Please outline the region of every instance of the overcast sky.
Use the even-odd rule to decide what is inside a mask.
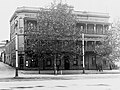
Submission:
[[[27,6],[32,7],[48,7],[53,0],[0,0],[0,41],[8,39],[9,41],[9,35],[10,31],[9,22],[10,19],[17,7]],[[68,3],[68,4],[73,6],[75,10],[86,11],[96,12],[109,13],[109,14],[111,18],[112,21],[114,19],[120,17],[120,1],[118,0],[62,0],[67,3]]]

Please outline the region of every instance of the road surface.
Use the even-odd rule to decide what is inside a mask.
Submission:
[[[12,68],[0,62],[0,90],[23,90],[21,89],[28,90],[120,90],[120,74],[86,74],[68,75],[25,75],[19,74],[22,76],[17,78],[12,77],[14,76],[14,68]]]
[[[8,81],[1,81],[0,84],[0,90],[22,90],[20,89],[29,90],[120,90],[120,78],[119,74],[115,75],[117,74],[112,75],[106,74],[108,75],[101,75],[97,74],[99,75],[92,75],[94,76],[88,75],[84,75],[74,76],[74,79],[73,77],[72,79],[73,76],[54,76],[54,80],[52,76],[51,79],[45,78],[41,79],[43,78],[37,80],[31,79],[28,80],[22,79],[23,80],[19,79],[15,80],[11,79]],[[59,78],[61,77],[62,79],[60,80]],[[68,78],[69,77],[69,79],[64,79],[67,78]],[[85,78],[86,77],[88,78]]]

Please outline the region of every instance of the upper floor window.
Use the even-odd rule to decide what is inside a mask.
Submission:
[[[104,25],[103,34],[106,34],[106,32],[108,29],[108,25]]]
[[[15,31],[15,23],[12,23],[10,28],[10,32],[12,35]]]
[[[77,23],[76,25],[76,29],[80,32],[77,33],[86,32],[85,29],[85,24],[83,23]]]
[[[27,23],[27,30],[30,31],[36,31],[37,29],[37,22],[32,20],[28,20]]]
[[[90,34],[94,33],[94,24],[88,24],[87,27],[87,33],[91,33]]]
[[[96,25],[97,34],[102,34],[103,30],[103,25]]]

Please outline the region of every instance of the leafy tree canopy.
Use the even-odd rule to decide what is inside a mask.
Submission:
[[[46,9],[40,9],[38,12],[37,17],[37,21],[39,32],[29,32],[29,36],[28,36],[31,42],[29,45],[33,51],[33,52],[37,52],[35,53],[39,54],[38,51],[41,52],[54,52],[67,51],[76,52],[76,49],[80,47],[74,45],[77,43],[73,41],[77,38],[76,35],[78,32],[77,33],[75,27],[76,25],[76,17],[73,13],[73,7],[69,6],[70,5],[60,3],[56,4],[54,4],[52,3],[50,7]],[[67,40],[74,40],[68,43]],[[78,51],[80,52],[79,49]],[[75,48],[72,48],[73,47]]]
[[[38,20],[39,30],[41,33],[41,34],[43,37],[49,39],[47,38],[56,39],[60,39],[65,36],[73,36],[75,34],[75,30],[74,30],[76,19],[75,15],[72,14],[73,10],[73,7],[70,6],[66,4],[58,3],[57,5],[53,4],[51,5],[49,9],[44,9],[40,10],[38,14],[38,18],[37,18]]]
[[[101,41],[101,44],[97,45],[95,48],[95,52],[104,59],[111,61],[118,61],[120,58],[120,21],[118,20],[114,22],[111,27],[107,32],[106,37],[102,39],[104,40]]]

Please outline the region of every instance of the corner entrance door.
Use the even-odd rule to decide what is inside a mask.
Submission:
[[[19,54],[19,59],[20,67],[19,65],[20,69],[22,69],[24,68],[24,56],[21,54]]]
[[[65,70],[69,70],[70,69],[69,56],[64,56],[64,66]]]

